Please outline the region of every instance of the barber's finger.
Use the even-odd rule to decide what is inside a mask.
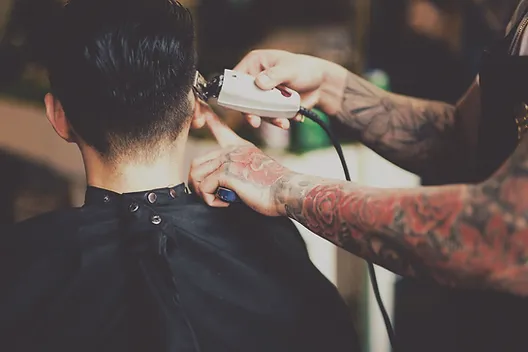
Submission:
[[[225,202],[224,202],[216,197],[216,195],[206,194],[204,194],[203,197],[204,202],[208,205],[212,207],[221,208],[226,208],[230,206],[230,204]]]
[[[190,172],[190,180],[197,186],[208,176],[222,166],[222,158],[216,158],[203,163],[199,166],[193,168]]]
[[[237,72],[245,73],[250,75],[255,76],[262,72],[263,68],[259,60],[248,55],[236,66],[235,66],[233,70]]]
[[[297,114],[292,120],[296,122],[303,122],[305,121],[305,117],[303,115],[299,114]]]
[[[309,93],[301,94],[301,106],[307,109],[311,109],[312,108],[318,104],[320,99],[320,95],[319,91],[315,91]]]
[[[199,184],[198,184],[194,182],[190,179],[188,181],[188,186],[190,190],[192,193],[201,197],[201,194],[199,188]]]
[[[225,202],[217,198],[211,203],[212,208],[213,207],[220,208],[225,208],[230,207],[231,204]]]
[[[223,187],[230,188],[228,182],[228,178],[225,172],[225,166],[222,166],[216,170],[203,179],[203,180],[200,184],[200,189],[204,196],[208,194],[211,195],[216,195],[216,191],[217,191],[219,187]]]
[[[282,129],[287,130],[290,128],[290,122],[288,119],[270,118],[272,119],[267,118],[263,118],[264,121],[268,123],[272,124]]]
[[[258,87],[264,90],[269,90],[289,81],[293,78],[292,73],[291,67],[283,66],[274,66],[262,72],[256,77],[255,81]]]
[[[318,91],[314,91],[309,93],[301,94],[301,106],[309,110],[318,105],[320,97],[320,95]],[[302,122],[304,121],[306,117],[300,114],[298,114],[291,120],[298,122]]]
[[[207,115],[207,125],[213,135],[221,147],[226,147],[236,145],[241,145],[250,143],[240,137],[232,130],[226,125],[215,115]]]
[[[252,127],[257,128],[261,126],[261,123],[262,121],[260,117],[253,115],[247,115],[246,118],[248,122]]]
[[[268,51],[255,50],[246,55],[233,70],[236,71],[248,74],[256,77],[259,73],[268,68],[275,65],[277,60],[278,55],[273,55],[273,51],[266,50]]]
[[[216,203],[217,198],[216,193],[219,187],[225,187],[229,188],[227,179],[226,178],[223,166],[206,177],[200,184],[200,191],[203,199],[208,205],[212,206]]]
[[[201,196],[200,184],[206,176],[215,171],[221,164],[220,160],[218,157],[217,159],[213,159],[206,162],[197,167],[192,167],[189,174],[188,181],[190,186],[194,192]]]
[[[196,158],[192,160],[188,178],[189,184],[195,193],[201,196],[199,186],[202,181],[207,175],[211,173],[221,165],[223,159],[220,157],[225,153],[225,149],[218,149]]]

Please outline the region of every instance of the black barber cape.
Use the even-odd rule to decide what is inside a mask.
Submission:
[[[241,204],[225,209],[210,209],[181,185],[174,188],[121,195],[95,188],[88,188],[85,207],[51,213],[22,223],[0,236],[0,351],[109,351],[233,352],[322,351],[359,351],[357,337],[346,306],[335,288],[312,264],[300,234],[289,219],[263,217]]]

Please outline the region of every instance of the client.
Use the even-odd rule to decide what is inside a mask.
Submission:
[[[261,352],[359,351],[358,342],[347,308],[335,288],[312,264],[298,231],[288,219],[263,217],[241,204],[223,209],[212,209],[187,190],[181,175],[185,147],[191,125],[202,125],[206,113],[192,94],[192,83],[196,70],[194,31],[190,13],[174,0],[72,0],[48,21],[52,31],[46,57],[52,92],[44,98],[48,119],[59,136],[78,145],[84,161],[88,186],[84,206],[46,214],[16,225],[0,238],[0,351],[162,351]]]

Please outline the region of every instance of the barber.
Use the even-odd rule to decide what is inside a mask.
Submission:
[[[361,142],[397,165],[420,176],[442,176],[447,180],[459,181],[451,185],[408,189],[382,189],[297,173],[281,165],[250,143],[240,138],[214,117],[209,118],[208,124],[223,148],[196,160],[193,164],[190,177],[194,189],[210,206],[227,206],[214,196],[219,185],[234,190],[247,205],[256,211],[269,216],[287,216],[299,222],[313,232],[350,252],[404,276],[432,279],[441,284],[503,291],[523,296],[528,294],[528,139],[523,138],[523,125],[515,125],[514,107],[523,106],[525,96],[504,86],[496,71],[516,55],[522,54],[517,47],[511,51],[509,45],[500,45],[484,60],[480,77],[456,106],[393,94],[380,89],[340,66],[317,58],[280,51],[268,50],[251,52],[235,69],[254,75],[258,86],[265,90],[283,84],[301,93],[304,107],[316,106],[343,122],[360,137]],[[260,117],[248,116],[250,123],[257,128]],[[273,120],[275,124],[287,129],[289,121]],[[506,36],[503,44],[513,42],[513,34]],[[516,32],[515,23],[511,26],[511,34]],[[495,135],[494,140],[487,137],[492,131]],[[518,11],[516,23],[522,18]]]

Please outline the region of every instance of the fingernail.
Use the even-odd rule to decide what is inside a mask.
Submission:
[[[272,79],[271,81],[270,77],[265,74],[261,74],[258,78],[258,82],[262,89],[263,88],[272,88],[273,84]]]
[[[300,123],[304,122],[305,119],[303,115],[302,115],[299,114],[295,116],[294,120],[297,122],[302,122]]]
[[[249,119],[250,123],[254,128],[258,128],[260,125],[260,120],[261,119],[254,115],[250,115]]]

